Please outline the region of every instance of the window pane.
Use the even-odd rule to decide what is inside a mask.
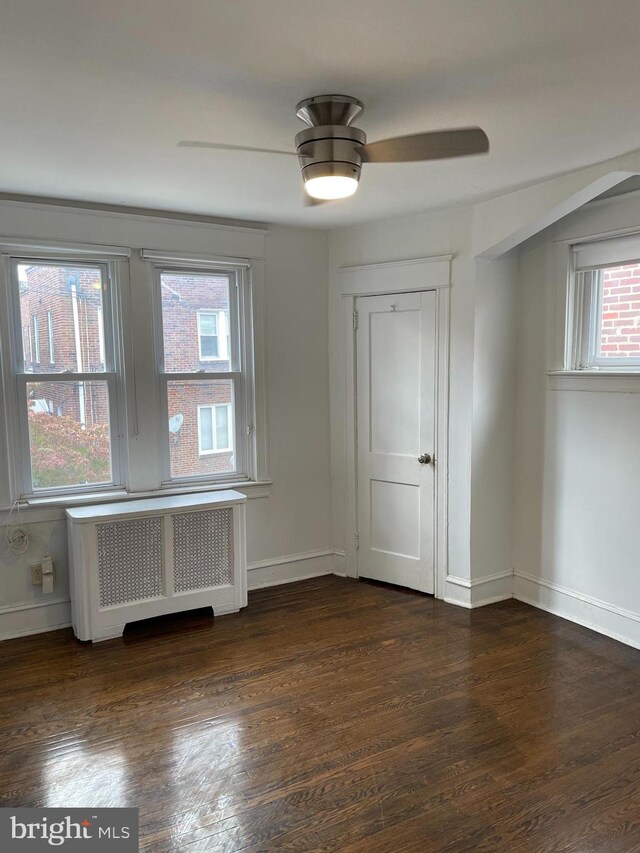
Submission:
[[[230,446],[228,424],[229,414],[229,410],[227,406],[216,406],[216,449],[220,450],[229,448]]]
[[[602,298],[600,324],[599,358],[629,358],[640,359],[640,264],[636,263],[615,267],[606,268],[602,272]]]
[[[204,379],[193,381],[168,381],[167,388],[169,422],[170,478],[180,478],[233,472],[237,470],[233,449],[218,452],[213,449],[219,445],[211,431],[217,424],[217,415],[213,414],[211,408],[200,408],[200,431],[198,416],[199,407],[211,407],[217,404],[228,403],[232,412],[227,430],[231,429],[231,436],[227,437],[227,444],[234,444],[228,440],[233,437],[233,382],[229,380],[208,381]],[[206,430],[212,447],[207,446]],[[204,447],[199,443],[201,438],[205,438]]]
[[[210,335],[217,336],[217,314],[211,313],[200,312],[200,323],[201,335],[206,336]]]
[[[51,264],[22,263],[17,266],[21,320],[23,331],[23,352],[25,372],[102,372],[105,368],[101,342],[104,332],[102,325],[102,271],[99,267],[67,266]],[[55,338],[55,349],[52,353],[52,343]]]
[[[230,294],[229,279],[227,275],[188,273],[164,271],[160,277],[162,308],[164,355],[164,368],[166,372],[195,372],[200,370],[223,371],[231,369],[229,358],[229,348],[226,344],[230,313]]]
[[[107,382],[54,381],[50,382],[27,382],[27,393],[29,433],[31,456],[32,486],[34,490],[88,484],[108,483],[112,481],[111,455],[109,428],[109,404]]]
[[[200,357],[203,359],[214,358],[218,358],[218,354],[219,350],[218,345],[218,340],[217,336],[202,336],[200,340]]]
[[[199,409],[200,415],[200,452],[213,450],[213,432],[212,409],[209,407],[202,407]]]

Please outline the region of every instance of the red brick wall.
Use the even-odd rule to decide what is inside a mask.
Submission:
[[[602,315],[601,356],[619,358],[633,356],[640,356],[640,264],[633,264],[603,270],[603,311]]]
[[[229,361],[221,361],[200,360],[199,355],[198,324],[197,318],[198,312],[203,310],[222,311],[229,315],[229,300],[228,281],[226,277],[174,275],[162,273],[162,295],[165,371],[195,372],[203,370],[228,371]]]
[[[198,406],[230,402],[231,396],[228,384],[203,381],[195,383],[177,383],[169,386],[168,393],[169,418],[181,413],[184,419],[182,427],[177,435],[170,435],[170,451],[171,473],[173,477],[189,476],[233,471],[232,452],[219,452],[203,455],[199,455],[198,420]]]
[[[197,313],[202,310],[223,311],[229,317],[230,304],[228,278],[221,276],[174,275],[162,273],[162,290],[163,326],[165,366],[166,372],[229,371],[229,360],[200,360]],[[170,383],[168,390],[168,410],[169,418],[179,414],[183,415],[183,424],[178,434],[170,436],[170,453],[171,473],[173,477],[229,472],[234,470],[233,453],[228,452],[200,455],[198,437],[198,406],[231,402],[231,382],[217,382],[205,381]]]
[[[101,302],[101,278],[99,269],[35,265],[24,268],[24,278],[20,286],[20,309],[26,371],[36,374],[49,372],[76,371],[78,363],[73,308],[74,282],[80,342],[81,364],[83,372],[92,372],[104,369],[101,358],[98,328]],[[28,386],[31,399],[45,399],[54,413],[80,420],[80,394],[77,382],[65,381]],[[108,403],[106,385],[102,383],[84,384],[86,425],[108,424]],[[38,321],[39,361],[36,361],[35,333],[33,321],[34,315]],[[49,311],[53,322],[53,353],[51,353],[48,320]]]

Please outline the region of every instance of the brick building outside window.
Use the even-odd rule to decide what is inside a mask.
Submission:
[[[234,423],[232,383],[224,379],[206,379],[207,372],[223,373],[230,371],[232,354],[229,278],[223,275],[174,272],[164,270],[160,277],[164,355],[164,369],[169,373],[203,373],[197,382],[189,380],[169,380],[167,387],[170,438],[170,469],[172,478],[229,473],[235,470],[234,447]]]
[[[72,373],[98,373],[105,371],[105,324],[110,316],[103,303],[103,285],[101,268],[24,262],[18,265],[18,279],[24,372],[35,377],[28,384],[27,398],[33,486],[40,489],[66,485],[74,465],[78,465],[77,484],[107,482],[111,475],[109,432],[109,400],[106,382],[76,381]],[[229,278],[222,276],[163,272],[161,283],[165,367],[174,372],[229,372],[231,360]],[[179,478],[235,471],[234,448],[234,420],[232,382],[218,379],[206,381],[206,374],[200,382],[173,380],[167,386],[168,422],[171,477]],[[70,374],[54,382],[37,380],[37,374]],[[85,459],[80,465],[78,454]]]

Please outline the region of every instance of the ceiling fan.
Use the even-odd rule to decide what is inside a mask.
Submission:
[[[482,129],[473,127],[413,134],[367,143],[366,134],[351,124],[364,110],[362,102],[348,95],[319,95],[302,100],[296,107],[296,115],[309,126],[295,136],[296,152],[186,140],[177,144],[184,147],[219,149],[298,156],[305,189],[312,202],[335,200],[353,195],[357,189],[363,163],[416,162],[487,153],[490,142]]]

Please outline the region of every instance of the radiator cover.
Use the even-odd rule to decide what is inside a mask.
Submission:
[[[238,492],[226,491],[147,499],[72,508],[67,510],[70,556],[72,623],[77,639],[97,641],[121,635],[126,623],[172,612],[210,606],[216,615],[237,611],[247,603],[245,512],[246,497]]]

